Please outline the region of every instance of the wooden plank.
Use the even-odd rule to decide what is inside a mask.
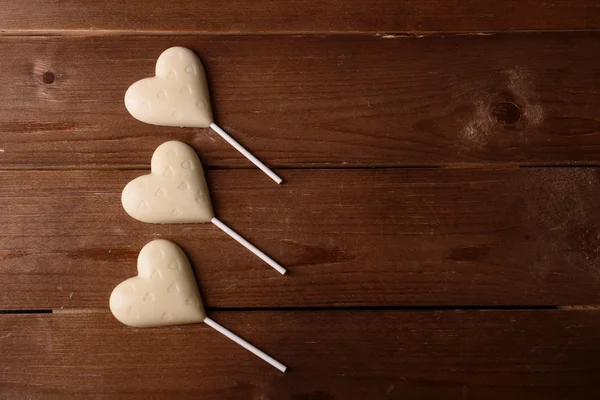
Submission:
[[[501,2],[490,0],[461,1],[457,0],[436,0],[430,1],[408,0],[372,0],[367,3],[357,0],[331,1],[325,3],[314,0],[303,1],[301,5],[296,2],[280,2],[269,0],[258,0],[250,2],[239,0],[224,2],[172,0],[165,1],[129,0],[125,2],[114,0],[99,2],[92,0],[65,0],[49,5],[43,0],[32,1],[4,0],[3,8],[0,12],[0,28],[4,32],[34,32],[38,31],[63,33],[69,30],[112,31],[136,33],[140,31],[159,32],[183,31],[207,33],[265,33],[380,32],[537,30],[542,29],[596,29],[600,27],[600,6],[595,0],[554,0],[546,2],[507,0]]]
[[[288,364],[290,369],[282,374],[203,324],[170,328],[139,330],[120,325],[109,313],[79,314],[0,315],[0,351],[3,361],[0,370],[0,399],[148,399],[248,399],[252,398],[289,399],[443,398],[448,399],[596,399],[599,387],[600,346],[597,339],[600,332],[600,313],[596,311],[451,311],[429,312],[381,311],[214,312],[211,317]]]
[[[138,122],[128,115],[122,101],[127,86],[137,79],[153,74],[155,59],[167,46],[184,45],[196,50],[208,66],[217,121],[271,167],[448,165],[453,166],[496,164],[507,165],[598,164],[600,157],[600,80],[600,32],[594,32],[498,34],[490,36],[434,36],[390,39],[372,36],[171,36],[145,37],[0,37],[0,63],[6,84],[0,105],[0,168],[100,167],[123,168],[147,166],[153,149],[165,140],[180,139],[196,147],[209,167],[251,167],[250,163],[210,130],[156,127]]]
[[[283,176],[288,183],[278,187],[256,170],[218,170],[208,174],[217,216],[289,269],[289,275],[282,277],[212,225],[154,225],[137,222],[125,214],[120,203],[120,193],[126,182],[145,171],[4,171],[0,173],[0,227],[0,309],[106,308],[111,289],[119,282],[135,274],[136,257],[143,245],[155,238],[167,238],[181,245],[191,259],[209,307],[270,307],[420,305],[563,305],[600,304],[599,252],[600,218],[596,200],[600,197],[599,171],[595,169],[517,169],[495,170],[390,169],[384,170],[287,170]]]

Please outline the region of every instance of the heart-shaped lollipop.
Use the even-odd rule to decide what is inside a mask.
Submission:
[[[120,283],[113,291],[110,298],[110,309],[114,316],[121,322],[127,325],[137,327],[152,327],[202,322],[206,317],[200,298],[198,288],[189,261],[179,246],[167,240],[154,240],[146,245],[138,255],[138,276],[126,280]]]
[[[128,183],[122,192],[122,204],[128,214],[139,221],[150,223],[185,223],[208,222],[214,217],[209,194],[202,166],[198,157],[194,150],[184,143],[176,141],[171,141],[161,144],[155,151],[151,160],[151,173],[137,178]]]
[[[125,105],[130,114],[135,118],[146,123],[165,126],[194,127],[210,127],[276,182],[280,184],[283,180],[249,152],[222,129],[214,123],[211,108],[205,72],[200,60],[193,51],[182,47],[173,47],[164,51],[157,60],[155,71],[155,77],[145,78],[136,82],[130,86],[125,95]]]
[[[146,123],[166,126],[209,127],[213,122],[208,89],[205,72],[199,59],[191,50],[181,47],[173,47],[163,52],[157,61],[155,69],[156,76],[140,80],[131,85],[125,95],[125,104],[127,109],[134,118]]]
[[[221,229],[280,273],[285,274],[286,270],[275,261],[238,234],[214,216],[207,186],[202,166],[196,153],[190,146],[178,141],[170,141],[160,145],[155,151],[151,160],[151,173],[134,179],[126,185],[122,193],[122,205],[128,214],[139,221],[151,223],[200,223],[211,222]]]
[[[138,276],[125,280],[115,287],[110,297],[109,305],[112,313],[123,324],[139,328],[175,325],[204,322],[283,372],[288,368],[206,316],[197,285],[189,261],[181,248],[172,242],[165,240],[154,240],[143,247],[138,257]]]

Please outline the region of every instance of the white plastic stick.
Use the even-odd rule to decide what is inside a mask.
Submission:
[[[211,319],[207,317],[204,320],[205,323],[211,327],[246,349],[270,364],[282,372],[286,371],[287,367],[281,363],[257,348]]]
[[[212,223],[218,227],[261,259],[282,274],[286,274],[286,269],[284,268],[278,263],[264,253],[249,242],[221,221],[214,216],[211,220]]]
[[[280,184],[282,183],[282,179],[241,145],[220,127],[214,123],[209,126],[218,134],[253,163],[266,174],[277,183]]]

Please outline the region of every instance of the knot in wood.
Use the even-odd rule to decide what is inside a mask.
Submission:
[[[521,113],[519,108],[516,104],[506,101],[495,103],[495,105],[492,108],[491,113],[494,119],[501,124],[506,125],[514,125],[518,123],[521,118]]]
[[[48,71],[44,73],[43,72],[42,78],[43,82],[47,84],[50,84],[54,82],[55,80],[55,75],[53,72],[49,71]]]

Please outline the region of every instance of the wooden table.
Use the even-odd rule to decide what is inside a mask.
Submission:
[[[600,144],[600,4],[596,1],[448,0],[242,1],[124,0],[4,1],[0,10],[0,66],[2,71],[0,113],[0,399],[415,399],[597,399],[600,385],[600,295]],[[189,254],[210,316],[291,367],[284,375],[202,324],[158,329],[132,329],[117,322],[107,309],[112,287],[136,273],[136,257],[142,246],[156,237],[174,240]],[[121,209],[120,192],[127,181],[148,171],[152,151],[162,142],[175,139],[191,144],[202,158],[218,216],[290,270],[283,278],[214,227],[203,225],[148,225],[133,220]],[[206,65],[217,122],[281,175],[286,184],[277,186],[210,130],[153,127],[132,119],[122,104],[127,85],[153,73],[155,60],[163,50],[176,44],[196,50]]]

